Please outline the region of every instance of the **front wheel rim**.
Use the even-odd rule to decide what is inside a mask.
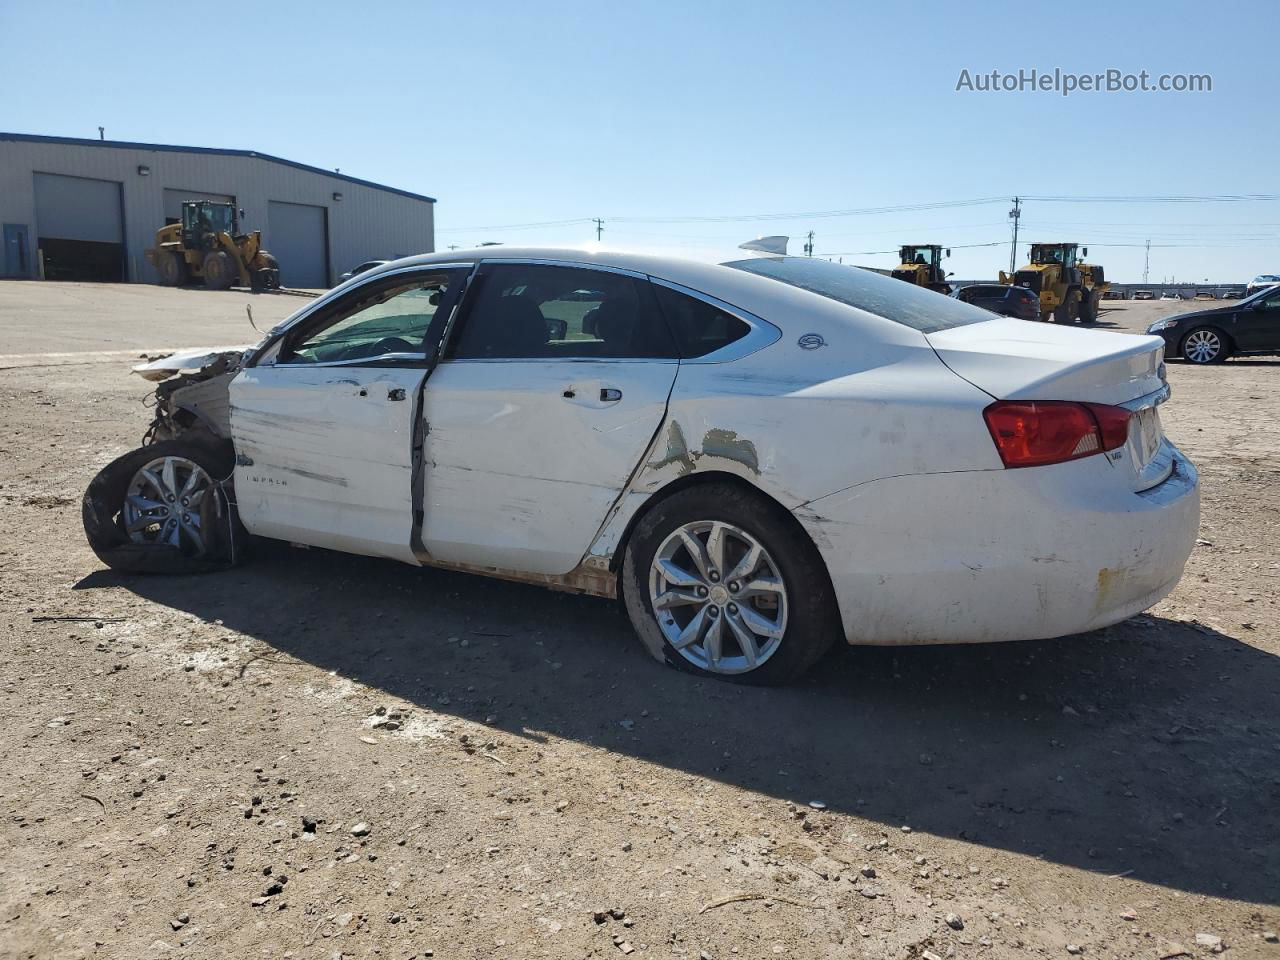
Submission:
[[[178,548],[184,555],[201,556],[207,551],[207,533],[213,499],[209,494],[213,487],[213,482],[208,473],[198,464],[186,458],[169,456],[152,460],[135,473],[128,486],[122,510],[122,519],[126,535],[135,543],[167,545]]]
[[[1211,331],[1202,330],[1194,332],[1188,336],[1184,349],[1187,359],[1197,363],[1207,363],[1217,357],[1221,349],[1221,342],[1219,337]]]
[[[778,652],[785,634],[789,607],[787,588],[776,563],[758,539],[739,527],[720,521],[696,521],[684,524],[668,535],[654,555],[649,578],[650,604],[658,626],[668,644],[688,662],[705,671],[720,674],[743,674],[757,669]]]

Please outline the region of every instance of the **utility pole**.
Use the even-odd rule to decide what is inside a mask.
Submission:
[[[1013,225],[1009,272],[1011,275],[1016,271],[1016,251],[1018,238],[1020,215],[1020,198],[1015,196],[1013,209],[1009,211],[1008,215],[1011,220]]]
[[[1144,286],[1148,283],[1149,265],[1149,258],[1150,242],[1149,238],[1146,242],[1146,250],[1144,263],[1143,282]]]
[[[804,252],[807,257],[812,257],[814,248],[814,231],[810,230],[807,234],[807,240],[804,246]]]
[[[98,126],[99,133],[99,137],[100,141],[105,139],[105,128],[102,126]]]
[[[454,250],[458,248],[458,244],[451,244],[447,246],[449,250]]]
[[[594,223],[596,224],[597,242],[601,240],[603,228],[603,220],[600,218],[594,218]]]

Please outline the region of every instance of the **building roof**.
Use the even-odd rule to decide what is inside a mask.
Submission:
[[[9,141],[59,144],[78,146],[116,148],[254,158],[290,167],[409,198],[432,203],[437,202],[434,198],[317,167],[250,150],[246,150],[147,143],[13,133],[0,131],[0,141]]]

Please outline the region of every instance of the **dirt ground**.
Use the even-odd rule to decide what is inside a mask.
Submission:
[[[1148,613],[1102,632],[1054,641],[960,648],[842,649],[805,683],[776,691],[702,682],[651,663],[612,604],[466,576],[268,543],[248,567],[205,577],[125,577],[103,570],[80,533],[80,494],[97,468],[137,443],[148,421],[146,384],[126,371],[141,351],[255,341],[244,303],[264,330],[302,302],[284,297],[118,286],[0,283],[0,632],[0,957],[536,958],[919,958],[1255,956],[1279,958],[1280,821],[1280,358],[1236,360],[1212,369],[1169,363],[1173,400],[1162,409],[1167,432],[1198,463],[1203,483],[1202,538],[1175,593]],[[1193,304],[1109,304],[1100,327],[1137,331],[1159,313]]]

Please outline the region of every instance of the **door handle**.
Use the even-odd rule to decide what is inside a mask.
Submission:
[[[606,387],[602,387],[599,392],[599,398],[601,402],[615,402],[622,399],[622,392],[619,388]]]
[[[387,397],[388,401],[403,401],[406,397],[406,391],[402,388],[392,388],[388,390]]]

